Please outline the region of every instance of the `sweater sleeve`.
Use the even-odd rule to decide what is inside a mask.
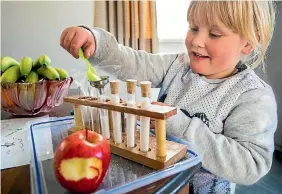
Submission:
[[[168,132],[181,137],[193,144],[202,151],[202,163],[204,167],[212,173],[235,183],[248,185],[256,182],[270,170],[272,162],[272,157],[274,149],[274,135],[277,125],[277,110],[275,98],[271,88],[260,88],[243,93],[240,97],[224,123],[223,134],[215,134],[198,118],[194,117],[190,120],[185,118],[182,112],[179,116],[178,121],[169,120],[168,127]],[[176,123],[180,120],[187,122],[181,125],[181,129],[179,124]]]
[[[147,80],[152,82],[152,87],[160,87],[163,80],[169,68],[179,55],[178,53],[172,54],[153,54],[146,52],[142,50],[135,50],[131,48],[118,43],[114,36],[108,32],[100,28],[90,28],[86,27],[91,31],[95,38],[96,42],[96,50],[93,56],[89,58],[92,64],[99,67],[101,69],[114,75],[119,79],[124,81],[127,79],[135,79],[139,81]]]

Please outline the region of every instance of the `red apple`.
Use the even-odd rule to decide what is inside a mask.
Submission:
[[[110,147],[108,141],[101,135],[97,133],[92,131],[88,131],[88,136],[86,141],[86,130],[80,130],[65,138],[60,144],[57,148],[55,153],[54,160],[54,169],[55,175],[59,183],[65,188],[72,192],[81,193],[90,193],[95,191],[102,182],[107,171],[109,166],[111,156],[110,153]]]

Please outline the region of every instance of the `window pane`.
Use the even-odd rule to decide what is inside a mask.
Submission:
[[[189,4],[189,0],[176,0],[172,1],[156,0],[157,18],[158,37],[161,41],[165,39],[170,39],[168,40],[175,39],[181,39],[185,38],[187,31],[188,27],[187,18],[187,12]]]

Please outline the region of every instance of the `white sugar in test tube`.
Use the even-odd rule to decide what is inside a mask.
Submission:
[[[107,111],[102,109],[101,111],[100,109],[100,120],[101,124],[102,134],[106,139],[110,139],[110,135],[109,124],[108,112]]]
[[[116,111],[112,111],[113,130],[114,137],[114,141],[117,145],[118,144],[122,143],[122,135],[121,118],[121,113]],[[115,105],[116,105],[120,103],[119,90],[119,81],[118,81],[112,80],[114,81],[110,81],[111,93],[111,103]]]
[[[102,134],[106,139],[110,139],[110,134],[109,123],[109,119],[108,110],[103,109],[99,109],[100,120],[101,126]],[[106,100],[106,98],[104,94],[104,91],[101,90],[102,92],[101,91],[98,97],[98,101],[101,102],[105,102]]]
[[[136,116],[132,114],[127,114],[126,125],[127,148],[131,148],[135,146],[135,134],[136,120]],[[136,105],[136,101],[135,96],[136,86],[137,80],[129,79],[127,81],[127,106],[129,107],[133,107]]]
[[[149,150],[149,141],[150,123],[150,118],[148,117],[141,116],[140,121],[141,119],[141,123],[140,140],[140,150],[144,152],[148,152]],[[142,98],[141,104],[141,108],[146,109],[148,109],[149,108],[151,103],[150,94],[151,86],[151,82],[147,81],[143,81],[141,82],[140,82]]]

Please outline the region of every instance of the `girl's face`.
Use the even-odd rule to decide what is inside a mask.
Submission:
[[[247,41],[240,37],[240,35],[236,34],[230,29],[221,22],[216,22],[216,25],[210,26],[205,22],[195,22],[194,24],[190,24],[190,28],[187,34],[185,43],[187,48],[190,61],[190,66],[194,72],[205,76],[210,79],[218,79],[227,77],[233,74],[235,70],[235,67],[239,61],[242,54],[248,54],[251,52],[251,48],[248,44]]]

